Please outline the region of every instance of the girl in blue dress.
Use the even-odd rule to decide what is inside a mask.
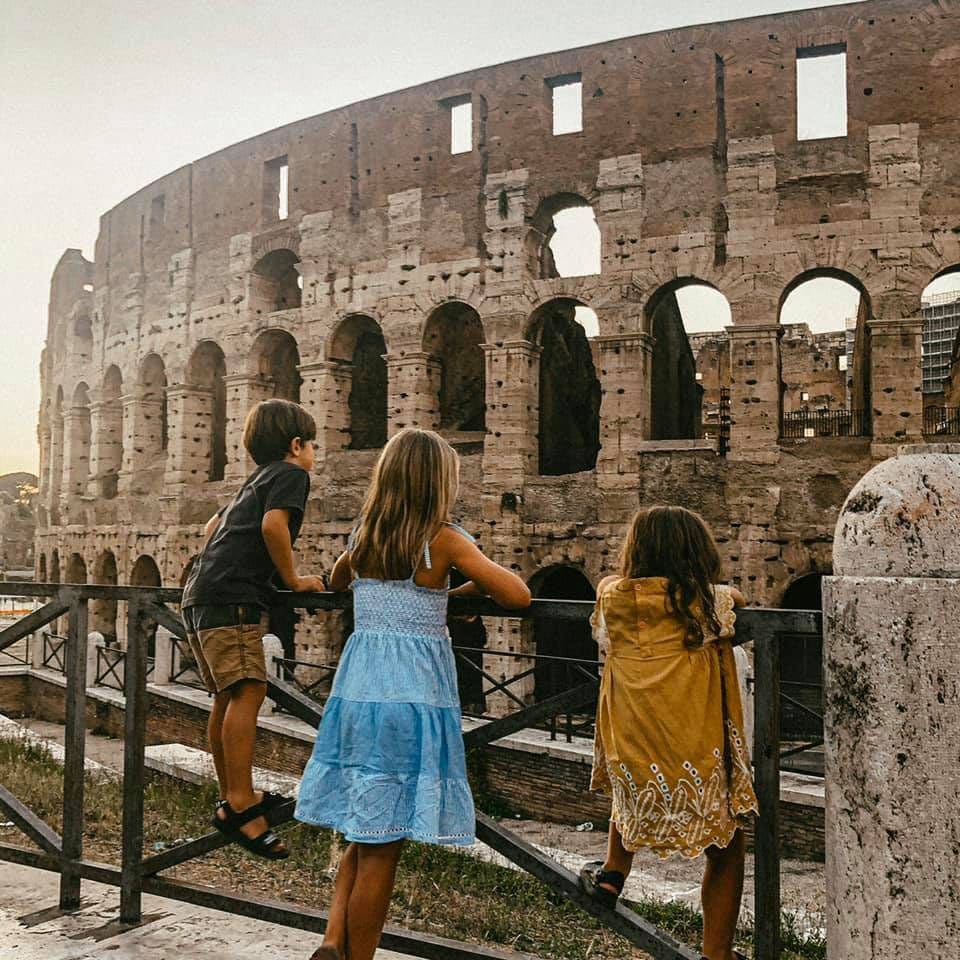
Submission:
[[[459,461],[454,449],[434,432],[410,428],[397,433],[385,446],[376,466],[359,521],[330,578],[330,589],[354,591],[354,630],[343,651],[312,754],[303,777],[296,812],[297,820],[338,830],[349,842],[340,861],[324,941],[310,960],[372,960],[384,924],[403,842],[408,839],[437,844],[468,845],[474,842],[475,813],[466,774],[455,663],[446,626],[448,596],[490,596],[502,606],[519,609],[530,604],[530,592],[520,578],[484,557],[468,534],[447,521],[458,491]],[[449,572],[456,567],[469,581],[449,592]]]

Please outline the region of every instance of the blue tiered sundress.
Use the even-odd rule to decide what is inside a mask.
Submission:
[[[297,820],[335,829],[349,841],[380,844],[405,838],[433,844],[466,845],[474,843],[475,811],[466,773],[455,662],[447,630],[447,590],[421,587],[414,582],[415,573],[407,580],[389,581],[357,577],[353,582],[355,627],[342,654],[311,757],[304,772],[295,814]],[[424,549],[424,564],[430,568],[429,544]]]

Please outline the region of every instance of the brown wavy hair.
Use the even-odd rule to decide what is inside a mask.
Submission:
[[[459,478],[459,458],[449,443],[432,431],[406,427],[389,440],[381,452],[368,489],[350,558],[351,567],[356,573],[380,579],[403,579],[412,575],[419,565],[425,546],[447,520],[457,495]]]
[[[633,519],[621,553],[621,575],[626,578],[662,577],[667,579],[669,601],[672,611],[684,622],[686,647],[699,648],[704,642],[703,619],[717,635],[721,628],[715,607],[713,585],[722,580],[722,562],[712,534],[699,514],[678,506],[662,505],[641,509]]]

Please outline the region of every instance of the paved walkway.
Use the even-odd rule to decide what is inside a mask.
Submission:
[[[318,937],[303,932],[151,896],[144,896],[143,911],[146,922],[133,930],[119,931],[116,926],[119,890],[84,880],[82,892],[83,908],[70,915],[60,915],[56,909],[59,876],[52,873],[5,863],[0,891],[0,958],[7,960],[211,960],[306,960],[320,942]],[[379,950],[376,960],[400,960],[401,954]]]

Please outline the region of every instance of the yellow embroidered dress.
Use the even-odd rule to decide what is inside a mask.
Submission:
[[[719,639],[705,627],[706,641],[700,649],[687,649],[681,620],[669,608],[666,578],[621,579],[605,586],[597,600],[593,621],[601,646],[610,641],[599,694],[591,788],[612,796],[612,818],[628,851],[647,847],[663,858],[676,854],[696,858],[710,845],[727,846],[748,812],[757,810],[748,749],[743,736],[742,708],[732,646],[726,641],[734,635],[734,601],[729,587],[716,586],[716,608],[721,627]]]

